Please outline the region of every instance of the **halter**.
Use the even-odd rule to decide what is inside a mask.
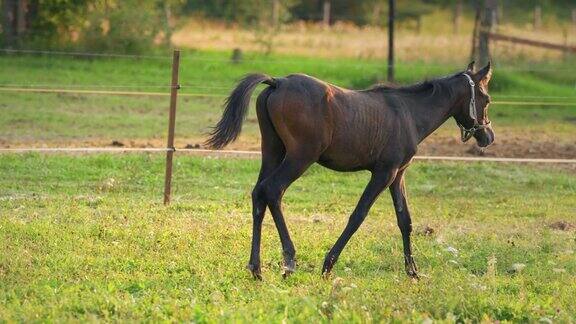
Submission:
[[[476,131],[487,128],[490,124],[490,120],[485,124],[480,124],[477,119],[477,113],[475,97],[475,84],[471,77],[468,74],[464,73],[462,74],[468,79],[471,90],[471,96],[469,106],[469,114],[472,119],[474,123],[471,128],[466,128],[461,124],[457,121],[456,121],[461,131],[461,138],[462,142],[466,142],[474,135]]]

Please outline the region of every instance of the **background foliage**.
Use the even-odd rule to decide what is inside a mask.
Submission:
[[[25,21],[25,30],[21,31],[10,42],[6,36],[10,25],[5,22],[7,18],[21,0],[2,0],[3,24],[1,41],[3,46],[19,47],[66,48],[133,53],[144,52],[156,45],[168,44],[171,33],[178,21],[188,17],[202,17],[206,19],[222,21],[228,24],[247,26],[260,26],[271,23],[273,0],[147,0],[143,1],[129,0],[24,0],[26,8]],[[568,23],[571,18],[571,8],[575,6],[572,0],[505,0],[498,3],[500,16],[511,22],[518,23],[527,23],[533,16],[533,7],[541,6],[547,20],[562,20]],[[331,23],[346,21],[359,25],[374,24],[385,26],[388,0],[359,0],[355,1],[331,0]],[[452,10],[458,2],[462,4],[464,15],[473,16],[474,8],[482,4],[483,0],[463,0],[459,1],[437,0],[397,0],[397,18],[400,22],[414,20],[437,10]],[[321,21],[324,0],[278,0],[280,17],[281,22],[310,21]]]

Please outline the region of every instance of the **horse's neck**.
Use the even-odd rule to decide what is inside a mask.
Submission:
[[[455,114],[455,107],[464,95],[463,90],[458,86],[454,91],[452,97],[445,94],[439,94],[432,97],[424,98],[414,97],[415,104],[411,107],[414,124],[416,128],[418,139],[418,143],[422,142],[422,141],[436,130],[450,118]]]

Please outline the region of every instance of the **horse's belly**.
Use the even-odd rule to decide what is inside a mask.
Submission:
[[[374,160],[371,156],[370,152],[366,152],[362,150],[351,147],[337,147],[331,146],[325,150],[325,152],[319,157],[318,163],[330,169],[338,171],[353,171],[369,169]]]

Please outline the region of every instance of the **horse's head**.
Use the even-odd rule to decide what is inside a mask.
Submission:
[[[474,61],[468,65],[467,70],[462,74],[468,79],[469,89],[457,112],[454,116],[461,131],[461,138],[464,143],[472,137],[476,139],[478,146],[482,147],[486,147],[494,143],[495,135],[488,117],[488,107],[490,103],[490,97],[488,93],[488,84],[492,75],[492,70],[490,62],[478,72],[474,72]]]

